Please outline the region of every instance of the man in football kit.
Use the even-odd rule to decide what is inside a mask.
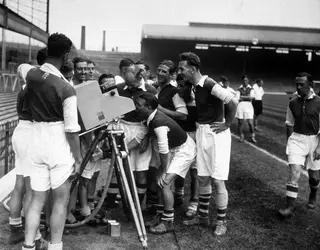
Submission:
[[[48,249],[61,250],[63,245],[61,240],[66,217],[70,188],[70,181],[76,173],[80,171],[81,156],[78,132],[80,128],[78,124],[77,109],[77,99],[73,88],[63,76],[59,70],[68,57],[72,44],[69,38],[62,34],[54,33],[48,39],[48,56],[45,64],[38,69],[28,71],[26,79],[28,106],[30,110],[34,121],[32,127],[32,159],[30,171],[30,181],[33,192],[32,199],[26,215],[25,240],[22,249],[35,249],[34,241],[36,232],[39,226],[41,212],[46,201],[48,190],[52,188],[52,212],[50,220],[50,227],[51,241],[48,246]]]
[[[298,74],[295,80],[298,96],[293,97],[288,104],[286,117],[287,137],[288,138],[287,143],[286,152],[288,156],[289,168],[289,174],[288,181],[286,185],[286,207],[279,210],[279,214],[285,218],[292,216],[295,200],[297,199],[299,186],[298,183],[302,171],[304,167],[308,170],[310,192],[308,206],[309,209],[314,209],[316,206],[316,196],[320,181],[319,179],[320,161],[320,142],[319,138],[320,114],[320,97],[313,92],[313,81],[310,74],[304,72],[299,74]]]
[[[199,216],[195,216],[189,220],[188,225],[200,224],[209,225],[209,210],[210,198],[212,191],[211,185],[212,179],[216,190],[215,202],[217,209],[217,220],[214,235],[221,235],[225,234],[227,230],[226,223],[226,211],[228,203],[228,193],[224,183],[228,178],[230,163],[231,139],[230,126],[235,116],[238,102],[234,96],[211,78],[204,76],[200,73],[200,59],[196,54],[189,52],[181,53],[179,63],[178,72],[185,81],[192,82],[195,89],[195,98],[197,110],[197,128],[196,135],[197,155],[196,159],[197,163],[199,183]],[[227,115],[224,120],[224,103],[228,110]]]
[[[157,183],[160,190],[159,195],[158,214],[153,218],[154,219],[145,225],[149,228],[151,233],[158,234],[163,234],[173,230],[174,212],[174,198],[172,189],[172,185],[175,179],[179,176],[184,178],[196,156],[196,148],[195,143],[191,137],[172,119],[157,109],[158,105],[158,98],[149,93],[141,93],[136,100],[136,105],[138,113],[142,119],[146,120],[151,135],[155,137],[158,146],[158,150],[160,157],[160,165],[157,174]]]

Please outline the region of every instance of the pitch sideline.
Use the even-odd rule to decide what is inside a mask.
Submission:
[[[244,143],[251,146],[252,147],[268,156],[279,162],[283,164],[288,165],[288,162],[280,158],[264,149],[261,148],[245,140],[243,143]],[[236,139],[240,140],[240,137],[232,133],[231,132],[232,137],[236,138]],[[302,173],[304,175],[307,177],[308,177],[308,175],[307,171],[303,170]]]

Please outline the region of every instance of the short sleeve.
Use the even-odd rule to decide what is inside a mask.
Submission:
[[[292,112],[290,108],[290,105],[287,106],[286,119],[285,124],[288,126],[294,126],[295,120],[293,116]]]

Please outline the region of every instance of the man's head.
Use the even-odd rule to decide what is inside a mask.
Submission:
[[[147,119],[152,112],[156,109],[157,109],[159,103],[157,97],[151,93],[145,92],[141,94],[134,100],[135,102],[136,109],[138,114],[141,119]]]
[[[95,67],[95,63],[93,61],[89,60],[87,60],[87,80],[94,80]]]
[[[141,84],[142,76],[141,71],[142,71],[139,67],[135,66],[127,69],[123,77],[127,86],[130,88],[136,88],[140,86]]]
[[[243,75],[242,78],[243,84],[241,84],[245,87],[247,87],[249,84],[249,79],[247,75]]]
[[[98,80],[102,93],[104,93],[109,90],[107,89],[113,86],[115,86],[115,80],[114,75],[110,74],[102,74],[99,78]]]
[[[300,96],[303,98],[308,97],[310,93],[311,89],[312,87],[313,89],[313,80],[311,75],[305,72],[301,72],[303,73],[299,73],[295,79],[296,88],[299,95]]]
[[[72,79],[74,74],[74,65],[72,61],[73,60],[67,60],[62,66],[60,70],[64,77],[65,77],[70,83]]]
[[[85,59],[78,57],[77,57],[73,59],[74,69],[74,78],[80,83],[86,81],[87,69],[87,61]]]
[[[47,48],[44,48],[40,49],[37,53],[37,58],[36,56],[37,64],[41,66],[42,65],[44,64],[46,59],[47,59]]]
[[[148,80],[148,76],[146,66],[142,61],[138,61],[135,63],[135,67],[136,67],[141,70],[141,74],[143,79],[146,81]]]
[[[191,83],[184,80],[183,79],[181,75],[179,74],[176,79],[177,83],[178,93],[181,98],[183,98],[186,103],[188,103],[191,99],[191,93],[192,85]]]
[[[223,87],[226,88],[229,86],[229,82],[227,77],[223,76],[220,76],[220,82],[221,82]]]
[[[168,60],[165,60],[161,62],[157,69],[157,76],[158,82],[160,85],[164,85],[170,82],[172,78],[172,76],[175,72],[176,68],[174,63],[172,61]]]
[[[261,87],[262,87],[264,83],[262,79],[258,79],[255,81],[258,86]]]
[[[52,59],[59,60],[60,68],[67,59],[68,61],[68,56],[70,52],[72,45],[72,41],[67,37],[64,34],[56,33],[51,34],[48,39],[47,50],[47,57]]]
[[[121,76],[123,77],[128,69],[133,68],[134,68],[134,61],[128,58],[125,58],[121,60],[119,65],[120,75]]]
[[[180,54],[179,58],[178,75],[179,73],[184,80],[192,82],[195,73],[199,72],[200,67],[201,65],[200,58],[195,54],[191,52],[185,52],[181,54]]]

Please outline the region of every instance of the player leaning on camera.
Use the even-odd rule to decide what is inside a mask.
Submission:
[[[17,111],[19,119],[19,122],[13,133],[12,140],[12,144],[15,155],[15,161],[16,181],[14,189],[11,195],[10,204],[10,215],[9,219],[10,229],[10,235],[8,243],[11,245],[24,241],[24,229],[22,223],[21,210],[23,202],[23,211],[25,215],[31,200],[32,194],[30,183],[30,172],[29,170],[31,162],[32,152],[32,147],[30,147],[32,140],[32,115],[27,103],[26,83],[24,84],[21,91],[19,92],[17,102]],[[27,64],[23,64],[18,67],[17,74],[23,79],[24,83],[26,82],[26,76],[27,72],[35,67]],[[36,234],[35,241],[36,249],[45,249],[47,242],[43,241],[39,229],[38,229]],[[43,63],[41,59],[46,57],[46,49],[42,49],[38,51],[37,58],[38,64],[42,65]]]
[[[136,101],[136,106],[141,118],[145,120],[149,128],[151,135],[155,137],[158,145],[158,149],[160,157],[160,166],[157,175],[157,184],[160,189],[158,195],[159,200],[158,209],[158,214],[148,223],[145,225],[150,227],[150,232],[156,234],[162,234],[173,230],[174,212],[174,200],[172,188],[172,184],[178,176],[184,178],[196,156],[196,148],[195,143],[191,137],[172,119],[157,109],[159,103],[157,98],[153,95],[149,93],[140,94]]]
[[[47,249],[55,249],[59,250],[63,248],[62,241],[62,237],[65,221],[69,196],[70,180],[74,174],[79,172],[81,159],[78,131],[80,130],[77,117],[77,100],[74,88],[68,83],[59,70],[68,57],[72,44],[71,40],[62,34],[54,33],[48,39],[48,56],[45,64],[38,69],[30,70],[27,74],[27,94],[28,104],[34,121],[32,130],[33,142],[32,140],[33,154],[30,172],[30,180],[33,193],[32,200],[26,215],[25,241],[22,249],[35,249],[34,243],[35,235],[39,225],[41,212],[47,198],[47,190],[52,189],[53,204],[50,222],[51,241]]]
[[[313,209],[316,207],[316,196],[319,185],[320,155],[319,131],[320,121],[320,97],[315,94],[311,88],[313,87],[313,81],[311,75],[307,73],[299,73],[295,80],[298,96],[296,96],[290,100],[287,110],[286,118],[287,138],[288,138],[286,152],[288,156],[289,168],[289,176],[286,188],[286,205],[285,209],[280,209],[279,214],[285,218],[291,216],[295,201],[298,195],[298,182],[304,165],[308,171],[309,178],[310,192],[308,208]]]
[[[123,119],[120,119],[119,128],[124,130],[125,134],[125,140],[128,146],[130,153],[131,165],[132,169],[135,173],[137,189],[140,201],[141,203],[143,200],[146,192],[147,186],[147,172],[149,168],[149,164],[151,159],[151,145],[149,144],[147,149],[145,152],[141,153],[138,147],[142,140],[148,132],[148,128],[143,124],[141,119],[135,110],[124,115]],[[140,73],[139,68],[133,65],[126,70],[124,77],[125,82],[117,85],[117,89],[120,96],[127,97],[133,99],[142,93],[147,92],[154,94],[156,94],[156,89],[152,86],[144,82]]]
[[[195,89],[195,98],[197,110],[197,129],[196,134],[197,156],[197,162],[199,185],[199,217],[190,218],[189,223],[184,223],[189,225],[198,224],[209,225],[209,207],[212,190],[211,186],[212,180],[216,189],[215,203],[217,208],[217,226],[214,233],[216,235],[222,235],[226,233],[226,211],[228,203],[228,193],[224,183],[228,178],[230,163],[231,139],[230,126],[235,116],[238,102],[236,98],[219,84],[207,76],[202,76],[199,70],[200,66],[200,59],[196,54],[189,52],[181,53],[178,70],[178,74],[182,76],[183,80],[191,82]],[[228,112],[224,120],[224,103]]]

